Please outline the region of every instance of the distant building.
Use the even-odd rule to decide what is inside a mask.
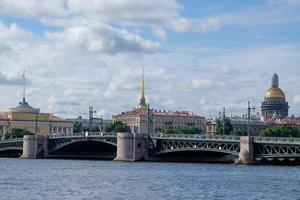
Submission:
[[[284,125],[299,126],[300,128],[300,117],[296,117],[292,116],[287,118],[281,119],[277,119],[273,120],[273,119],[266,120],[266,123],[270,126],[279,126]]]
[[[242,130],[247,131],[248,129],[248,121],[246,117],[236,116],[231,116],[229,117],[225,117],[231,122],[233,129],[232,134],[236,133],[237,131]],[[253,136],[259,135],[260,132],[268,127],[267,123],[261,120],[258,116],[254,115],[252,117],[251,115],[250,126],[250,134]],[[211,119],[207,120],[206,125],[206,133],[212,135],[216,134],[216,122],[217,118],[213,119]]]
[[[17,107],[11,108],[6,112],[0,114],[0,134],[3,138],[6,133],[11,133],[13,129],[24,129],[32,133],[40,135],[63,134],[71,134],[73,131],[73,123],[49,113],[40,113],[40,109],[34,108],[29,105],[26,101],[24,97]]]
[[[83,118],[80,116],[77,118],[68,118],[67,120],[73,123],[73,124],[78,123],[82,124],[83,127],[87,127],[91,126],[94,127],[98,127],[100,131],[103,131],[105,128],[106,127],[112,124],[112,120],[108,119],[96,118],[91,119],[93,120]]]
[[[265,95],[264,100],[262,103],[261,107],[263,119],[267,121],[270,120],[283,119],[287,117],[288,117],[288,108],[289,110],[288,102],[286,101],[284,92],[279,88],[279,78],[277,74],[274,74],[272,78],[272,84],[271,88],[266,91]]]
[[[130,126],[132,132],[140,133],[159,132],[163,131],[165,129],[170,128],[174,129],[183,128],[190,128],[194,127],[200,129],[203,133],[205,130],[205,118],[201,116],[195,115],[194,113],[186,111],[169,111],[150,109],[148,105],[146,104],[144,86],[144,74],[143,72],[141,91],[140,101],[138,105],[131,111],[123,112],[121,114],[112,116],[113,122],[120,121]]]

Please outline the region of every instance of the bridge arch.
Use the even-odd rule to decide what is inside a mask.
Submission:
[[[178,149],[173,149],[163,150],[156,153],[155,155],[160,155],[173,153],[182,152],[201,152],[216,153],[224,155],[233,155],[238,156],[239,154],[239,152],[229,151],[221,149],[204,149],[194,148],[196,149],[188,148],[180,148]]]
[[[115,143],[108,141],[107,141],[96,139],[86,138],[88,139],[67,140],[54,143],[50,143],[52,147],[49,150],[49,152],[50,156],[58,158],[77,158],[100,159],[104,159],[111,160],[115,158],[117,150],[117,147]]]
[[[23,151],[24,150],[20,147],[14,147],[12,148],[4,148],[0,149],[0,157],[20,157],[22,155]]]
[[[179,162],[200,162],[211,163],[209,162],[216,163],[232,163],[238,157],[238,153],[234,152],[227,151],[214,149],[196,149],[186,148],[182,148],[180,149],[176,149],[159,151],[154,154],[155,157],[162,161]]]

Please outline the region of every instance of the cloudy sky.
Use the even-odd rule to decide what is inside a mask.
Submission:
[[[208,117],[217,115],[224,105],[229,114],[244,114],[246,110],[246,102],[250,100],[258,113],[264,93],[270,86],[270,79],[274,72],[279,74],[281,88],[285,91],[291,113],[300,116],[300,0],[254,0],[250,1],[238,0],[122,0],[0,0],[0,110],[4,111],[16,105],[22,97],[21,74],[26,68],[27,84],[27,100],[32,106],[41,108],[42,111],[54,113],[66,117],[74,117],[87,114],[88,107],[92,105],[98,111],[98,115],[110,116],[132,108],[138,103],[141,72],[145,68],[146,90],[146,98],[153,108],[169,110],[189,110]]]

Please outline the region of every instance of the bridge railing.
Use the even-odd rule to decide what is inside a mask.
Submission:
[[[24,139],[22,138],[7,138],[9,139],[0,140],[0,143],[13,142],[17,141],[21,141]]]
[[[98,136],[109,137],[109,136],[113,137],[117,135],[116,133],[100,132],[87,132],[89,133],[83,132],[77,132],[79,133],[63,134],[54,134],[48,137],[51,138],[60,138],[65,137],[63,138],[70,137],[89,137]]]
[[[290,143],[296,144],[300,144],[300,138],[296,138],[282,137],[254,137],[254,142],[259,143],[285,143],[292,144]]]
[[[225,135],[208,135],[190,134],[171,134],[157,133],[155,134],[150,134],[151,138],[156,139],[190,139],[207,140],[222,140],[239,141],[240,139],[240,137],[239,136]]]

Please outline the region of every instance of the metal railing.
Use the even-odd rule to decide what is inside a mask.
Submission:
[[[240,137],[239,136],[223,135],[208,135],[190,134],[170,134],[159,133],[155,134],[150,134],[151,138],[156,139],[188,139],[205,140],[222,140],[222,141],[226,140],[235,141],[239,141],[240,139]]]
[[[285,143],[292,144],[290,143],[295,144],[300,144],[300,138],[283,137],[254,137],[254,142],[257,143]]]
[[[87,132],[89,133],[83,132],[77,132],[79,133],[63,134],[52,134],[52,135],[48,137],[51,138],[60,138],[77,137],[97,137],[95,136],[102,137],[116,137],[117,134],[116,133],[102,132]]]
[[[0,143],[13,142],[23,141],[23,138],[7,138],[9,139],[0,140]]]

